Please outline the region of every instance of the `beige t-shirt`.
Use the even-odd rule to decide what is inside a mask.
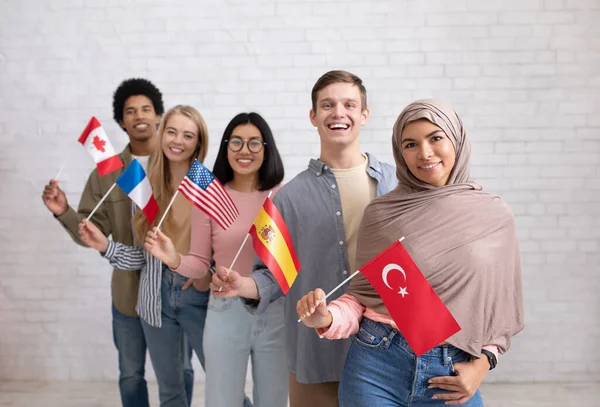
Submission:
[[[162,231],[169,236],[172,240],[177,252],[183,255],[188,254],[190,246],[191,218],[192,205],[182,194],[178,194],[170,210],[172,214],[165,223]]]
[[[352,274],[356,269],[355,259],[358,230],[361,222],[364,210],[370,201],[376,197],[376,189],[377,185],[376,181],[367,174],[368,161],[365,155],[365,161],[358,166],[347,169],[331,169],[336,179],[341,200],[343,220],[345,233],[345,239],[347,247],[348,259],[350,270],[347,271]]]

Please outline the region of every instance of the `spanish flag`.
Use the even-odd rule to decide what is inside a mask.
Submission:
[[[295,252],[291,238],[286,225],[281,215],[271,200],[267,197],[265,201],[249,231],[252,238],[254,250],[259,257],[273,274],[285,295],[286,295],[293,283],[301,266]]]

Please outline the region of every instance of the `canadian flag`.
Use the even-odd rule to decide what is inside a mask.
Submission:
[[[364,266],[360,270],[376,290],[382,299],[390,315],[400,331],[418,357],[441,343],[460,330],[460,326],[414,262],[400,241],[396,241]]]
[[[94,117],[92,117],[84,130],[78,140],[86,149],[89,152],[96,163],[98,172],[101,177],[125,166],[115,151],[99,121]]]

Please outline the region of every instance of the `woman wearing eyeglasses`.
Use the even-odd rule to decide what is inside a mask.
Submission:
[[[149,232],[145,248],[179,274],[192,278],[202,278],[209,272],[211,257],[220,266],[229,267],[269,192],[277,190],[284,176],[283,164],[270,129],[265,120],[258,113],[241,113],[234,117],[225,129],[214,167],[213,172],[231,196],[240,213],[239,217],[225,232],[219,225],[200,210],[193,207],[190,252],[185,257],[177,253],[170,239],[157,229]],[[253,400],[256,407],[286,407],[288,397],[288,373],[286,360],[284,329],[283,298],[271,304],[264,314],[254,315],[247,312],[238,298],[215,298],[211,296],[204,334],[204,349],[206,357],[206,405],[212,407],[229,407],[242,406],[244,402],[244,389],[248,360],[252,360]],[[249,239],[244,246],[234,266],[241,275],[251,274],[255,255]]]

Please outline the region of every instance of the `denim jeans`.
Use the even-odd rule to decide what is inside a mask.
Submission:
[[[161,407],[189,407],[191,398],[183,360],[186,353],[185,337],[204,368],[203,335],[209,292],[198,292],[193,285],[186,290],[181,289],[187,279],[167,267],[163,267],[161,286],[162,312],[162,324],[160,328],[151,326],[142,319],[142,325],[146,338],[151,359],[156,375],[159,387],[159,396]]]
[[[448,392],[440,389],[428,389],[428,380],[434,377],[453,375],[453,363],[469,361],[470,355],[450,345],[439,346],[417,358],[401,334],[387,325],[364,318],[348,353],[339,388],[340,407],[402,406],[407,407],[444,406],[446,401],[432,399],[432,395]],[[474,396],[461,406],[467,407],[483,407],[483,401],[478,390]]]
[[[221,299],[211,296],[206,324],[204,345],[206,352],[206,394],[205,405],[211,407],[238,407],[251,405],[244,395],[248,359],[252,361],[253,393],[254,405],[258,407],[286,407],[288,402],[288,374],[285,337],[284,297],[274,301],[262,315],[253,315],[247,312],[239,298],[229,298]]]
[[[119,373],[119,388],[123,407],[149,407],[147,384],[145,378],[146,342],[140,318],[125,315],[119,312],[112,303],[112,315],[113,337],[114,343],[118,351]]]

